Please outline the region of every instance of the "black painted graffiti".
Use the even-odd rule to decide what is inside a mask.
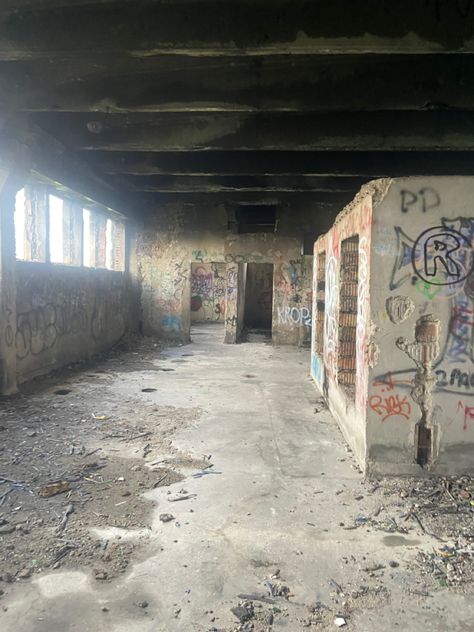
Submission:
[[[175,263],[175,275],[173,280],[174,292],[174,298],[180,298],[184,290],[185,285],[188,279],[187,273],[183,269],[184,262],[183,261]]]
[[[430,187],[425,187],[416,192],[404,189],[400,191],[401,201],[401,212],[406,213],[411,209],[418,209],[425,213],[431,209],[439,207],[441,201],[439,195],[436,190]]]
[[[235,315],[231,317],[227,317],[225,321],[226,325],[227,326],[232,327],[236,327],[237,323],[237,318]]]
[[[435,372],[437,379],[437,386],[442,388],[447,386],[460,388],[465,388],[468,390],[474,387],[474,373],[464,372],[458,368],[456,368],[451,371],[449,378],[445,370],[440,369]]]
[[[455,297],[453,303],[449,322],[447,342],[443,351],[443,356],[449,359],[449,361],[459,363],[474,362],[474,310],[470,299],[461,295]]]
[[[84,332],[87,328],[87,314],[82,306],[65,302],[57,305],[51,303],[37,307],[17,315],[17,323],[15,340],[17,357],[23,359],[30,355],[38,355],[54,346],[59,336]]]
[[[394,228],[397,241],[397,253],[392,271],[389,285],[389,289],[393,290],[397,289],[405,283],[412,276],[412,272],[409,267],[411,264],[414,241],[405,233],[401,227],[395,226]]]
[[[459,251],[449,254],[460,269],[460,275],[447,285],[436,285],[413,274],[413,259],[419,269],[423,270],[425,252],[423,243],[415,250],[415,242],[399,227],[395,227],[398,247],[390,282],[390,289],[394,290],[408,283],[413,284],[418,292],[423,294],[424,299],[447,299],[448,319],[447,326],[443,328],[444,340],[441,351],[435,365],[438,370],[437,375],[438,379],[437,388],[445,392],[459,393],[460,388],[468,397],[474,396],[469,368],[474,361],[474,289],[473,254],[472,245],[474,237],[474,218],[460,216],[453,219],[442,218],[441,232],[437,226],[430,230],[456,236],[460,243]],[[446,250],[437,250],[431,241],[427,249],[428,265],[434,266],[432,260],[433,256],[446,256]],[[437,262],[437,276],[435,282],[444,281],[446,277],[445,263]],[[411,375],[411,370],[402,370],[398,375]],[[467,271],[472,272],[463,280]],[[424,312],[429,308],[425,305]],[[456,268],[451,268],[456,273]]]
[[[414,244],[411,255],[413,268],[416,274],[425,282],[438,286],[458,284],[465,280],[473,271],[474,263],[473,251],[469,240],[461,233],[451,228],[444,226],[436,226],[422,232]]]

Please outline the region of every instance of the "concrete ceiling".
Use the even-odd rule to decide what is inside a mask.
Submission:
[[[0,142],[19,142],[31,147],[34,169],[73,186],[96,190],[97,196],[123,208],[147,209],[169,200],[209,203],[304,197],[317,202],[324,213],[334,213],[347,203],[365,181],[384,175],[474,174],[474,3],[469,0],[330,0],[174,0],[2,0],[0,8]]]

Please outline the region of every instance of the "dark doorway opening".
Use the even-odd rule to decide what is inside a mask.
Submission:
[[[247,332],[247,340],[251,341],[256,336],[271,337],[272,323],[273,297],[273,264],[267,263],[248,263],[246,275],[245,292],[244,325]]]

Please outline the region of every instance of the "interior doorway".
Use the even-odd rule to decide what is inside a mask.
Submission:
[[[245,292],[244,325],[247,332],[247,340],[253,334],[261,334],[271,338],[272,322],[273,296],[273,264],[269,263],[248,263],[246,275]]]

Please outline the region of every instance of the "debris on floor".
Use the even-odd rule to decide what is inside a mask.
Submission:
[[[171,434],[178,428],[196,421],[200,414],[198,410],[155,405],[138,390],[135,397],[127,396],[120,400],[108,388],[109,380],[125,379],[130,371],[156,371],[156,351],[152,354],[143,349],[140,354],[111,352],[92,370],[71,368],[37,380],[25,387],[27,394],[5,399],[0,414],[2,441],[0,447],[0,556],[2,577],[23,580],[43,570],[64,567],[91,566],[96,580],[108,580],[127,569],[132,554],[146,537],[142,534],[150,529],[152,503],[141,496],[147,490],[176,483],[183,478],[179,465],[179,459],[192,461],[193,467],[205,467],[205,461],[195,461],[186,455],[171,456],[167,466],[149,467],[145,456],[176,452],[170,443]],[[140,534],[132,541],[108,539],[102,542],[95,531],[116,528]]]

